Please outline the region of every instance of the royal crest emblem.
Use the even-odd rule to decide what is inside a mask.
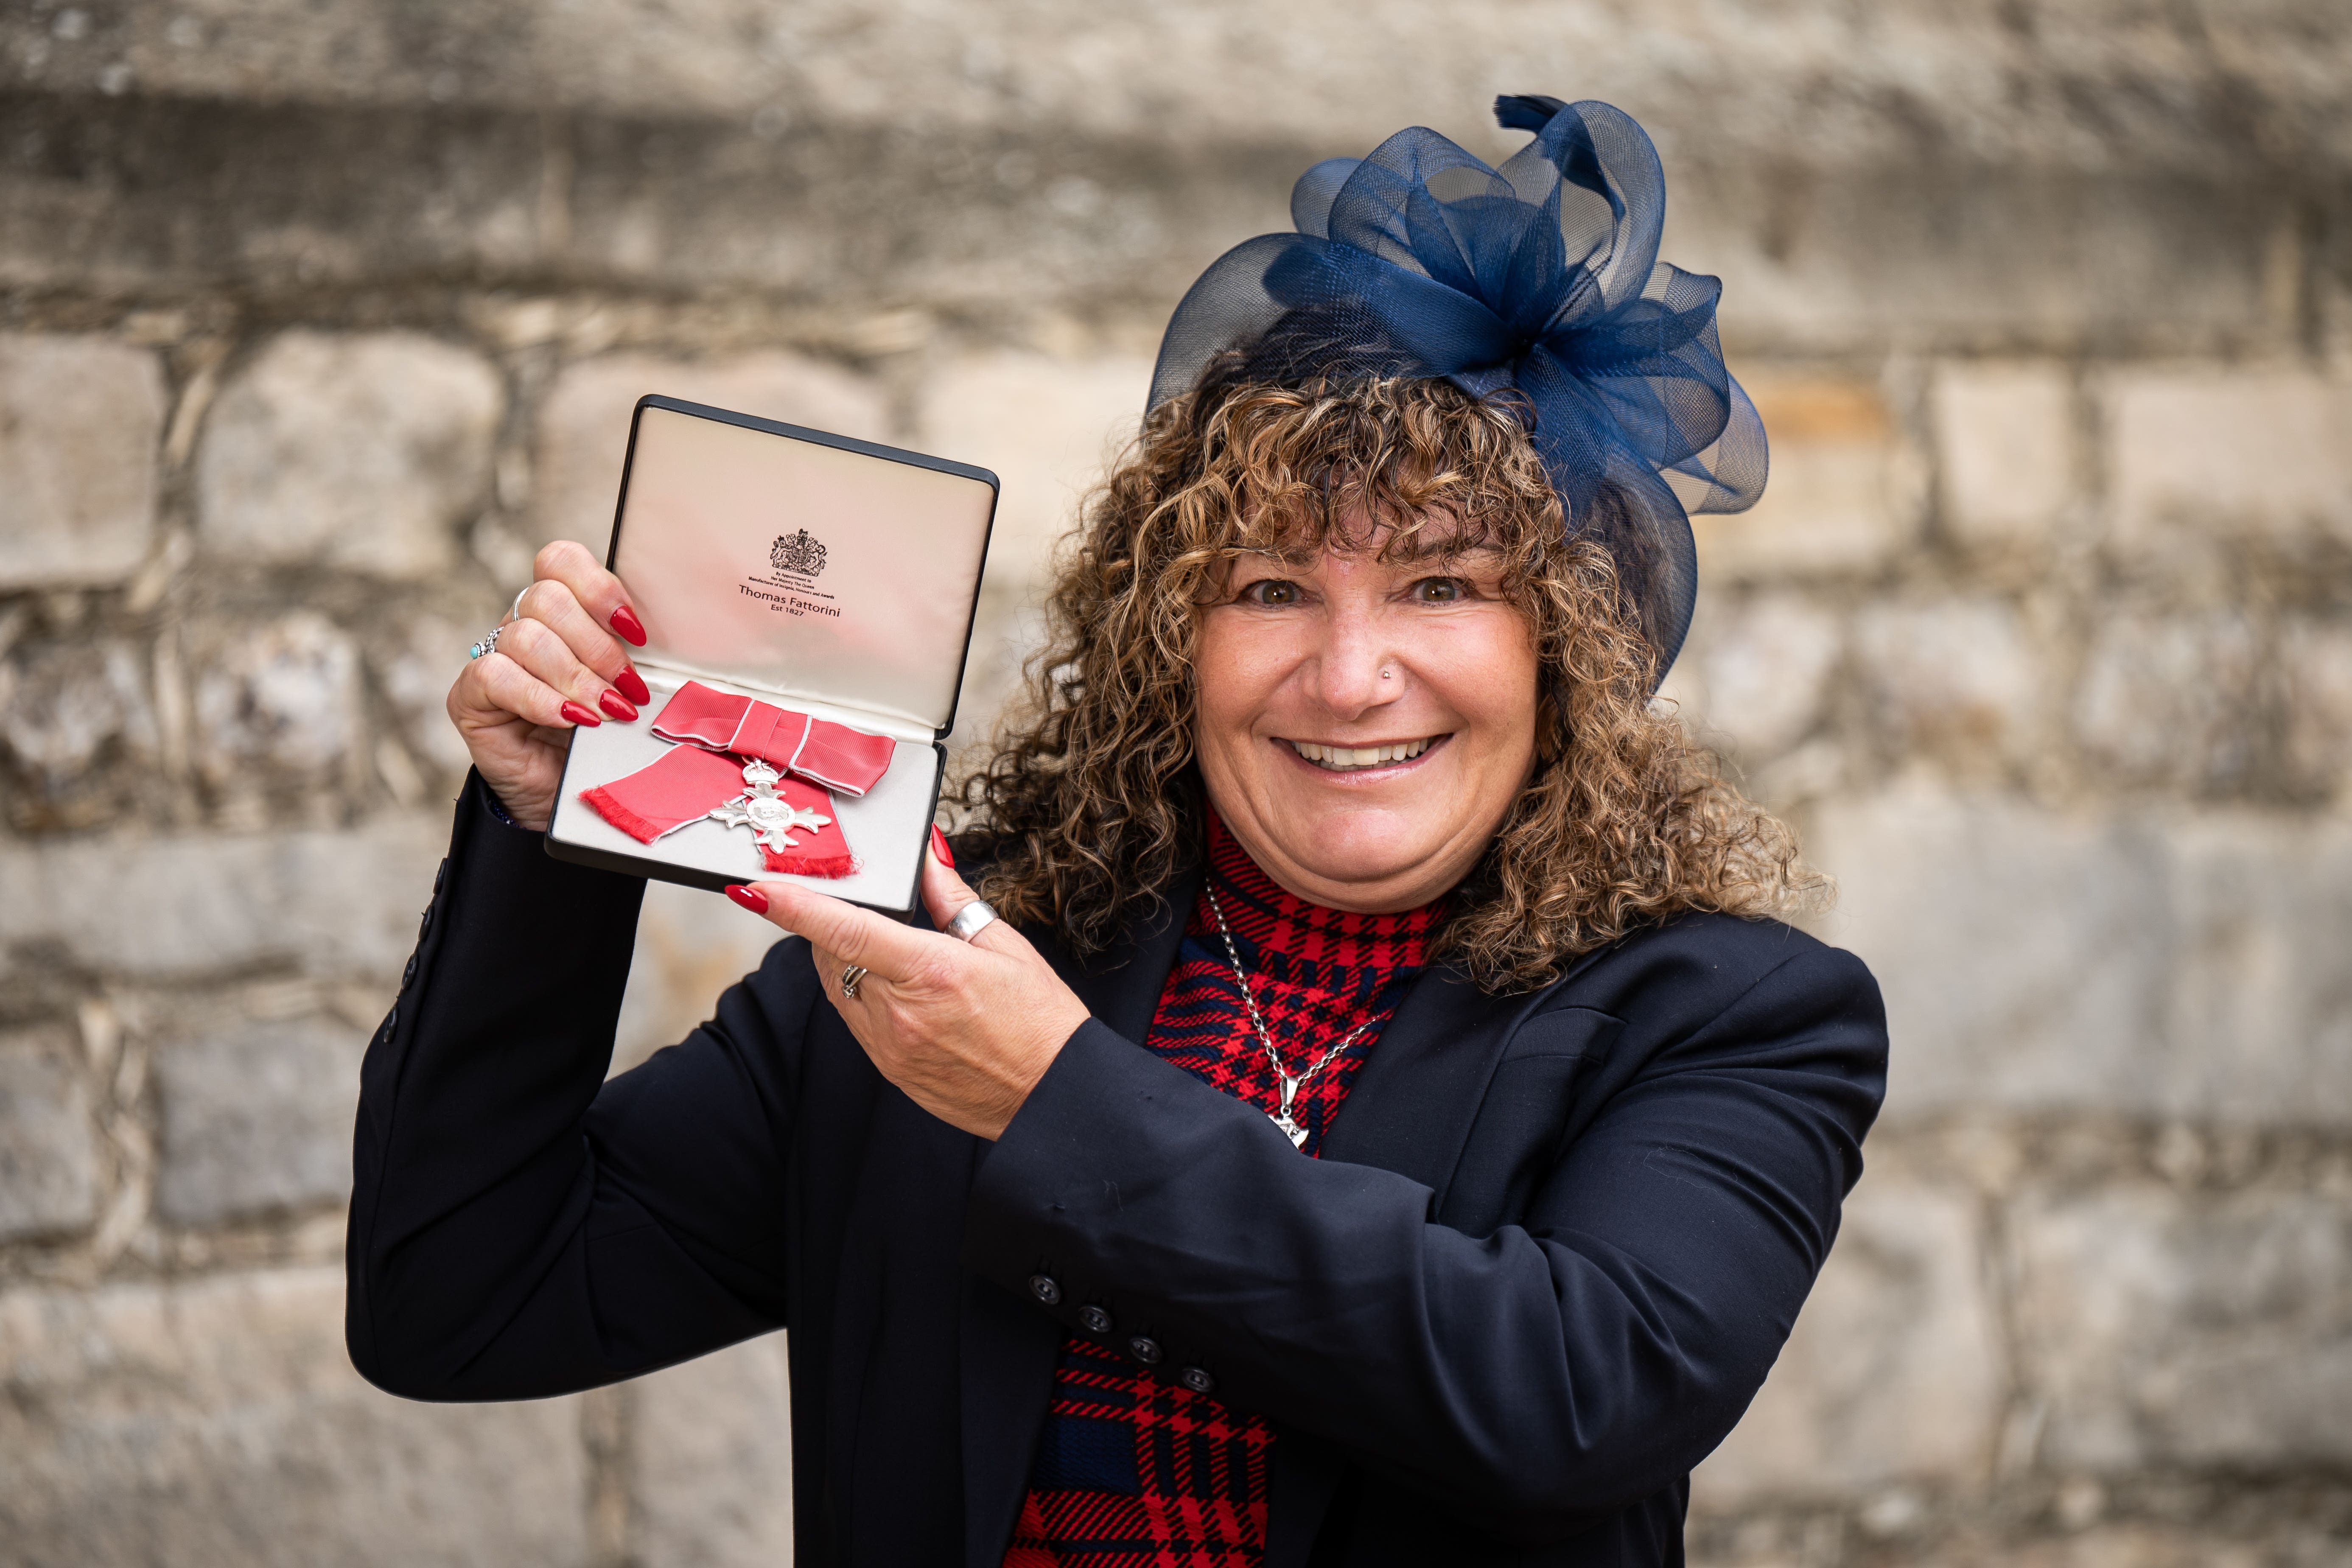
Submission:
[[[791,535],[780,536],[775,540],[771,552],[772,563],[778,570],[813,578],[823,571],[826,557],[825,546],[803,528]]]

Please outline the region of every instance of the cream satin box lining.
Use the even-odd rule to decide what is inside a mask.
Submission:
[[[652,696],[636,721],[575,729],[545,847],[555,857],[710,889],[745,880],[786,879],[896,915],[912,910],[965,663],[997,493],[994,475],[963,464],[651,395],[635,409],[609,558],[649,637],[632,657]],[[663,706],[687,680],[891,739],[894,754],[881,779],[861,798],[830,791],[835,824],[858,868],[845,878],[818,878],[768,871],[752,833],[713,820],[694,821],[646,845],[611,825],[580,796],[651,765],[674,748],[649,732]]]

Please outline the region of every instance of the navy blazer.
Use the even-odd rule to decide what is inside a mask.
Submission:
[[[537,837],[500,822],[470,780],[414,961],[363,1064],[349,1250],[349,1350],[370,1382],[415,1399],[498,1401],[610,1384],[777,1328],[788,1329],[799,1563],[999,1565],[1025,1488],[1060,1342],[1097,1305],[1120,1353],[1208,1375],[1218,1397],[1275,1426],[1267,1565],[1679,1563],[1688,1472],[1734,1426],[1774,1359],[1832,1243],[1883,1088],[1886,1039],[1878,990],[1860,961],[1778,923],[1691,916],[1615,942],[1538,993],[1492,997],[1443,967],[1424,973],[1382,1033],[1315,1160],[1301,1157],[1266,1117],[1140,1048],[1195,892],[1184,888],[1120,950],[1084,964],[1030,931],[1092,1012],[994,1144],[936,1121],[877,1074],[818,987],[804,942],[781,941],[687,1040],[605,1081],[643,883],[546,858]]]

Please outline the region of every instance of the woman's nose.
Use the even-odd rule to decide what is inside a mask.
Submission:
[[[1397,697],[1403,682],[1392,650],[1368,616],[1339,616],[1326,623],[1326,635],[1315,664],[1318,700],[1339,720],[1351,721]]]

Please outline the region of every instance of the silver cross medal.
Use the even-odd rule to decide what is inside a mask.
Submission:
[[[746,785],[745,793],[706,814],[730,827],[750,827],[759,844],[774,850],[797,847],[797,841],[788,835],[794,830],[813,830],[829,825],[832,818],[794,805],[778,795],[775,786],[782,775],[763,762],[753,760],[743,770]]]

